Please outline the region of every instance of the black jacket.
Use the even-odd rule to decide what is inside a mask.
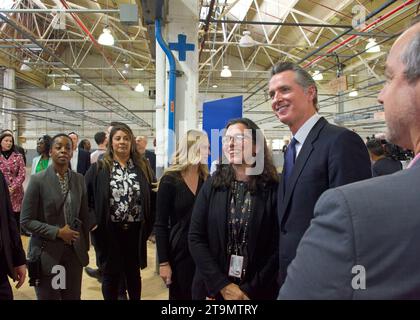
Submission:
[[[78,149],[78,157],[77,168],[77,172],[83,175],[85,175],[91,165],[90,158],[90,153],[82,149]]]
[[[110,215],[110,171],[104,166],[98,169],[98,162],[92,165],[86,174],[85,179],[87,187],[88,197],[88,203],[89,209],[94,211],[97,225],[97,229],[93,231],[95,234],[97,245],[103,253],[105,264],[109,256],[118,257],[121,253],[115,251],[115,246],[111,244],[115,242],[115,235],[111,226]],[[155,206],[152,204],[150,187],[141,169],[136,167],[137,176],[140,184],[141,196],[141,203],[145,219],[140,230],[139,239],[139,260],[141,269],[147,267],[147,240],[151,233],[154,222],[154,212],[150,208]]]
[[[212,187],[212,178],[208,178],[202,188],[194,205],[189,233],[189,246],[191,254],[196,264],[196,272],[193,284],[193,298],[204,299],[206,296],[220,298],[220,290],[230,283],[228,277],[229,259],[227,251],[227,235],[228,231],[227,220],[229,209],[231,193],[230,189],[216,189]],[[276,193],[277,185],[265,190],[259,190],[252,196],[253,202],[253,208],[249,225],[248,248],[248,254],[249,260],[244,281],[240,284],[240,288],[252,299],[275,299],[278,292],[278,286],[276,280],[278,268],[278,231],[276,211]]]
[[[2,251],[1,259],[5,258],[5,265],[7,265],[7,273],[12,279],[16,280],[16,275],[14,269],[15,267],[23,265],[26,263],[25,253],[23,249],[21,240],[13,214],[8,188],[2,172],[0,170],[0,241],[1,253]]]

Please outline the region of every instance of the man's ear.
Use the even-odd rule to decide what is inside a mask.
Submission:
[[[316,96],[317,92],[316,88],[312,85],[307,88],[307,94],[311,101],[313,101],[314,97]]]

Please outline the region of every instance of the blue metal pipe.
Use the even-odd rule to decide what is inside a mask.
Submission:
[[[176,64],[175,59],[171,51],[168,46],[165,42],[162,37],[161,30],[161,23],[159,19],[155,19],[155,33],[156,39],[162,49],[166,55],[169,62],[170,67],[169,74],[169,90],[168,109],[169,113],[168,118],[168,157],[171,157],[174,151],[175,139],[175,107],[176,85]]]

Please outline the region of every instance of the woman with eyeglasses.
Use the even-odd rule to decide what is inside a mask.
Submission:
[[[188,233],[193,205],[203,183],[208,178],[208,170],[207,163],[209,144],[207,136],[204,132],[196,130],[189,130],[186,135],[182,138],[174,155],[171,166],[166,170],[159,181],[156,205],[156,220],[155,227],[157,250],[159,261],[159,272],[162,279],[169,289],[169,300],[192,300],[191,292],[192,282],[195,269],[195,265],[188,249]]]
[[[223,153],[227,160],[217,167],[216,171],[204,184],[194,205],[189,233],[189,248],[196,265],[192,291],[194,299],[214,299],[237,300],[260,299],[275,299],[278,291],[276,279],[278,268],[278,228],[276,210],[276,195],[278,180],[277,173],[264,137],[257,125],[248,118],[241,118],[228,121],[223,139]]]
[[[34,174],[38,173],[45,170],[49,166],[52,164],[52,160],[50,157],[51,137],[48,135],[44,135],[38,139],[37,143],[37,147],[36,149],[39,155],[33,158],[31,170],[31,175]]]

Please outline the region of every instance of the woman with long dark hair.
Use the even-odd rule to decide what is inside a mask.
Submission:
[[[264,299],[275,299],[278,291],[276,280],[278,268],[278,227],[276,209],[276,195],[278,180],[277,173],[264,137],[256,124],[247,118],[230,120],[226,127],[226,132],[222,139],[224,156],[228,160],[218,166],[215,173],[205,182],[195,203],[192,215],[189,233],[189,248],[196,265],[196,271],[193,283],[193,298],[198,299],[206,298],[231,300]]]
[[[119,284],[121,279],[125,279],[130,300],[139,300],[141,296],[141,283],[140,270],[147,266],[146,242],[151,232],[154,220],[151,210],[150,184],[153,180],[153,174],[147,162],[136,151],[134,136],[130,128],[122,123],[113,127],[110,134],[108,146],[103,158],[91,166],[85,177],[88,191],[89,207],[95,214],[97,225],[97,229],[93,231],[96,239],[96,244],[100,249],[102,255],[103,271],[102,292],[105,300],[117,300],[119,291]]]
[[[208,177],[207,161],[209,145],[207,136],[203,131],[189,130],[179,143],[170,167],[166,169],[158,184],[156,219],[155,228],[157,249],[159,260],[159,272],[162,279],[169,288],[169,300],[192,300],[191,289],[195,266],[188,249],[188,233],[193,205],[203,183]]]

